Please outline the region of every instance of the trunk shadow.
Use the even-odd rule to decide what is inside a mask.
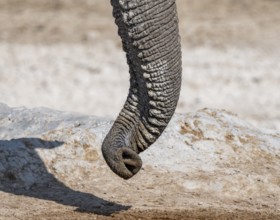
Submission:
[[[11,194],[25,196],[45,200],[55,201],[57,203],[69,206],[76,207],[76,211],[83,212],[91,212],[100,215],[109,215],[124,210],[128,210],[131,206],[125,206],[112,202],[106,200],[91,194],[74,190],[65,185],[64,183],[55,178],[55,176],[48,171],[44,163],[38,154],[35,149],[37,148],[52,149],[60,146],[64,144],[63,142],[55,141],[47,141],[37,138],[20,138],[22,139],[0,140],[0,190]]]

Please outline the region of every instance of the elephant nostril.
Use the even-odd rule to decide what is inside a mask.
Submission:
[[[142,165],[142,162],[140,158],[137,153],[130,149],[126,148],[124,148],[122,154],[122,160],[125,166],[132,174],[136,174],[140,169]]]
[[[124,164],[128,170],[132,172],[134,175],[137,171],[138,170],[139,170],[136,162],[130,159],[123,159]]]
[[[131,164],[125,160],[124,159],[124,163],[127,169],[134,174],[137,172],[138,168],[135,166],[133,165],[135,164]]]

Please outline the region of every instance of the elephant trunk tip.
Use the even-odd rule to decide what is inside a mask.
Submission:
[[[108,151],[107,151],[105,147],[102,147],[102,150],[103,156],[105,160],[113,172],[119,176],[124,179],[129,179],[135,175],[141,169],[142,165],[142,161],[138,154],[134,151],[128,147],[112,148]]]

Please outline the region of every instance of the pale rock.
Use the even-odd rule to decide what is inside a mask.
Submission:
[[[0,191],[42,198],[38,193],[34,195],[28,192],[16,191],[20,189],[27,190],[38,187],[49,188],[57,186],[81,190],[97,195],[102,198],[130,204],[132,202],[137,207],[152,206],[158,202],[158,206],[169,204],[175,207],[185,207],[196,199],[200,199],[193,204],[209,206],[209,202],[216,203],[223,200],[222,205],[240,203],[240,209],[245,205],[241,202],[247,201],[253,208],[259,204],[274,210],[280,207],[280,132],[276,131],[257,128],[242,120],[236,115],[223,110],[203,109],[194,113],[175,115],[161,137],[148,149],[140,155],[143,161],[143,169],[134,177],[127,181],[121,179],[111,172],[102,157],[101,148],[102,141],[112,125],[113,121],[107,119],[73,113],[61,112],[45,108],[27,109],[23,107],[13,108],[0,104]],[[102,206],[104,202],[96,203],[96,207]],[[60,203],[70,205],[69,201]],[[56,197],[55,202],[61,202]],[[174,200],[171,200],[173,194]]]

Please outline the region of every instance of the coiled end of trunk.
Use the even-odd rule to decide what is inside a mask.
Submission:
[[[138,154],[134,151],[128,147],[117,147],[117,148],[105,144],[103,148],[102,146],[102,151],[104,158],[111,169],[116,174],[124,179],[128,179],[135,175],[141,168],[142,166],[142,161]]]

